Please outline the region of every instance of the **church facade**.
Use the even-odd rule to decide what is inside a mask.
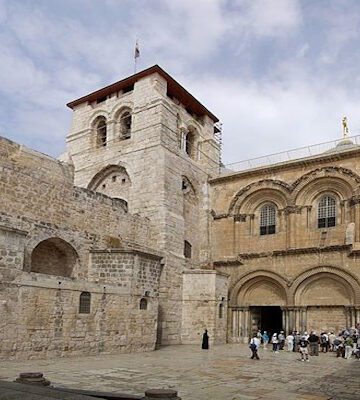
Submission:
[[[252,331],[259,328],[270,330],[337,330],[355,325],[360,322],[359,221],[360,148],[350,143],[318,156],[239,172],[222,170],[220,160],[219,119],[157,65],[136,74],[69,103],[73,113],[72,125],[66,140],[66,152],[57,160],[25,148],[4,138],[0,140],[1,161],[0,180],[1,195],[0,224],[0,358],[21,358],[154,350],[158,345],[199,343],[204,328],[208,329],[212,343],[245,342]]]

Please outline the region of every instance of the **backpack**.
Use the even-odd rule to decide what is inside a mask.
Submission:
[[[255,350],[257,347],[255,343],[253,342],[251,342],[249,346],[249,347],[251,350]]]

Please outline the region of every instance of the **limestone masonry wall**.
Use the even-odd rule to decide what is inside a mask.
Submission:
[[[138,351],[154,349],[156,341],[161,253],[155,251],[155,229],[147,218],[129,214],[123,202],[89,190],[73,186],[74,167],[30,150],[0,137],[0,200],[0,358],[18,358],[47,357],[119,351]],[[89,300],[81,310],[80,298],[83,293]],[[140,299],[146,305],[146,309],[140,309]]]

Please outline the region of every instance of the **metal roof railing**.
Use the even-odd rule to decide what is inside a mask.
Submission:
[[[356,136],[351,136],[332,141],[322,143],[298,148],[282,152],[272,154],[229,164],[226,164],[223,172],[238,172],[272,165],[285,163],[301,159],[322,155],[338,153],[351,150],[359,146],[360,148],[360,135],[354,135]]]

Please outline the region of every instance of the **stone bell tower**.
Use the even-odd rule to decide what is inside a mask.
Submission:
[[[69,107],[73,110],[73,122],[67,138],[67,158],[73,162],[75,170],[75,185],[90,189],[121,200],[126,204],[130,213],[137,213],[150,219],[155,227],[154,245],[164,254],[164,266],[161,279],[158,339],[162,344],[180,343],[182,327],[183,283],[183,272],[209,263],[209,247],[208,224],[209,213],[207,180],[218,174],[220,165],[220,145],[217,135],[217,118],[159,66],[156,65],[69,103]]]

